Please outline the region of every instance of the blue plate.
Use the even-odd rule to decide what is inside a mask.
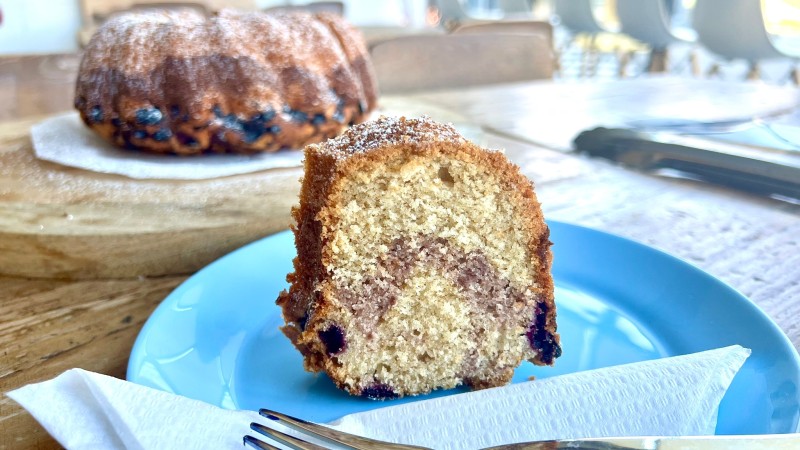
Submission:
[[[788,339],[770,319],[743,295],[693,266],[644,245],[588,228],[550,221],[558,318],[564,353],[554,367],[538,367],[526,362],[515,372],[515,382],[607,366],[690,353],[736,344],[744,345],[753,351],[721,403],[717,434],[759,434],[798,431],[800,358]],[[252,243],[216,261],[187,280],[163,301],[143,327],[131,354],[127,376],[130,381],[232,409],[255,409],[267,407],[315,421],[330,421],[346,414],[453,393],[459,390],[440,391],[424,396],[376,403],[340,392],[326,376],[304,372],[300,355],[277,329],[283,320],[274,300],[286,286],[285,275],[291,271],[295,250],[291,233],[283,232]]]

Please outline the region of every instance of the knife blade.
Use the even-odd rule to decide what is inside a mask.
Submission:
[[[741,450],[795,450],[800,449],[800,434],[773,434],[771,435],[700,436],[676,437],[665,437],[661,436],[651,437],[598,438],[584,439],[544,441],[512,444],[492,447],[483,450],[560,450],[564,449],[575,450]]]
[[[674,169],[702,180],[762,195],[800,199],[800,154],[793,152],[764,151],[743,146],[727,145],[693,137],[665,134],[639,132],[628,129],[610,129],[602,127],[580,133],[573,141],[576,151],[618,162],[626,166],[646,171],[656,171],[662,169]]]

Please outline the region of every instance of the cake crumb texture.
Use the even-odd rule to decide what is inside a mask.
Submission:
[[[340,137],[306,148],[306,166],[299,206],[294,209],[296,243],[298,250],[294,273],[289,275],[290,289],[279,296],[286,324],[282,329],[303,354],[307,370],[326,372],[339,387],[355,395],[386,397],[422,394],[438,388],[449,388],[465,384],[477,389],[509,383],[515,368],[524,360],[550,365],[561,353],[555,322],[549,234],[531,183],[502,153],[483,149],[463,139],[452,127],[427,119],[383,118],[354,127]]]

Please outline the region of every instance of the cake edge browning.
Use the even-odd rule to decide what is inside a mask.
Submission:
[[[522,215],[518,220],[528,231],[529,240],[526,244],[529,254],[539,258],[533,277],[537,286],[537,308],[526,337],[536,354],[530,361],[538,365],[551,365],[560,354],[560,339],[556,331],[556,311],[551,273],[552,256],[549,232],[531,181],[500,152],[487,150],[465,140],[451,127],[427,120],[382,118],[378,121],[398,122],[389,136],[374,136],[380,127],[370,123],[354,127],[338,138],[319,145],[306,147],[306,173],[301,187],[300,204],[293,209],[295,240],[299,255],[294,261],[295,272],[287,277],[291,288],[281,293],[277,302],[282,307],[286,324],[282,330],[304,356],[304,365],[308,371],[336,373],[336,364],[329,355],[302,342],[301,336],[308,322],[315,319],[308,314],[312,310],[317,311],[316,317],[324,317],[334,295],[330,286],[315,290],[331,260],[330,231],[336,229],[338,200],[341,195],[341,185],[349,175],[379,164],[392,156],[404,155],[432,157],[441,155],[484,166],[493,172],[501,174],[502,190],[512,193],[512,201],[521,207]],[[476,389],[506,384],[514,373],[511,368],[489,380],[464,380]],[[363,139],[382,139],[388,143],[381,147],[358,145]],[[356,387],[347,385],[332,375],[337,386],[354,394],[364,394]]]
[[[334,14],[295,12],[268,13],[222,10],[218,15],[208,18],[185,12],[133,12],[120,14],[107,21],[89,41],[76,78],[74,105],[85,125],[107,141],[121,148],[164,154],[197,155],[208,153],[232,153],[251,154],[299,147],[335,136],[351,124],[363,122],[376,105],[376,83],[362,34],[342,18]],[[214,44],[223,38],[223,23],[235,22],[241,18],[240,28],[252,27],[254,31],[272,30],[270,39],[283,39],[279,33],[284,25],[303,24],[318,33],[297,45],[316,45],[314,58],[324,60],[324,64],[282,55],[277,51],[243,52]],[[289,89],[307,91],[309,86],[320,87],[320,92],[298,101],[289,98]],[[183,31],[180,46],[161,45],[158,38],[174,40]],[[128,58],[118,58],[126,51],[132,51]],[[173,26],[176,31],[165,35]]]
[[[297,342],[305,327],[310,307],[322,294],[315,291],[315,287],[324,270],[322,263],[322,223],[316,219],[324,204],[337,171],[336,160],[320,152],[318,145],[308,145],[305,150],[304,175],[301,181],[300,200],[299,204],[293,207],[291,213],[294,222],[291,227],[295,240],[297,255],[293,261],[294,272],[287,275],[290,288],[281,292],[276,302],[282,308],[285,324],[281,329],[304,356],[304,365],[307,370],[317,372],[324,366],[324,361],[308,347]]]

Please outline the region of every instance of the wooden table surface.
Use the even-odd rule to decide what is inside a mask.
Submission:
[[[547,217],[601,229],[657,247],[686,260],[735,287],[762,308],[788,336],[796,348],[800,348],[800,206],[690,181],[636,173],[609,163],[533,144],[521,116],[527,109],[520,96],[535,102],[535,92],[563,89],[563,83],[535,83],[382,99],[384,103],[411,113],[426,112],[443,120],[452,120],[482,145],[504,149],[534,182]],[[196,230],[212,249],[203,252],[186,252],[186,259],[202,258],[174,272],[150,276],[121,276],[45,275],[34,277],[0,272],[0,391],[5,392],[29,383],[47,380],[70,368],[78,367],[123,378],[133,341],[153,309],[200,264],[209,257],[229,251],[231,234],[213,225]],[[145,183],[42,163],[32,156],[26,130],[37,118],[70,108],[74,65],[67,56],[47,56],[0,60],[0,158],[9,158],[39,176],[27,178],[0,166],[0,212],[11,215],[28,207],[43,213],[32,225],[48,219],[48,228],[63,225],[53,202],[81,208],[100,201],[96,197],[62,196],[54,200],[45,199],[41,180],[56,177],[76,184],[99,180],[123,190],[130,184],[130,193],[115,198],[133,199],[136,189],[160,191],[165,187],[157,181]],[[228,212],[241,224],[258,221],[237,236],[238,242],[255,239],[287,225],[289,205],[296,201],[298,170],[290,168],[214,182],[162,182],[196,200],[191,209],[196,220],[213,222],[209,217],[221,198],[236,205]],[[56,442],[23,410],[4,395],[0,399],[0,448],[59,448]],[[18,251],[10,237],[10,226],[20,227],[20,220],[0,219],[0,260]],[[159,220],[156,214],[137,226],[153,229],[170,226],[169,213]],[[615,90],[600,85],[584,91],[584,100]],[[200,196],[194,183],[224,191],[208,197]],[[198,245],[194,241],[164,240],[179,249]],[[84,249],[73,247],[74,255],[49,255],[53,258],[78,258]],[[50,232],[49,238],[69,237],[72,232]],[[786,101],[759,108],[786,108]],[[25,198],[26,186],[36,195]],[[510,123],[522,133],[502,127]],[[35,86],[47,86],[51,96]],[[48,257],[41,257],[40,264],[48,265]],[[551,107],[565,109],[562,102]],[[108,265],[125,263],[109,260]]]

